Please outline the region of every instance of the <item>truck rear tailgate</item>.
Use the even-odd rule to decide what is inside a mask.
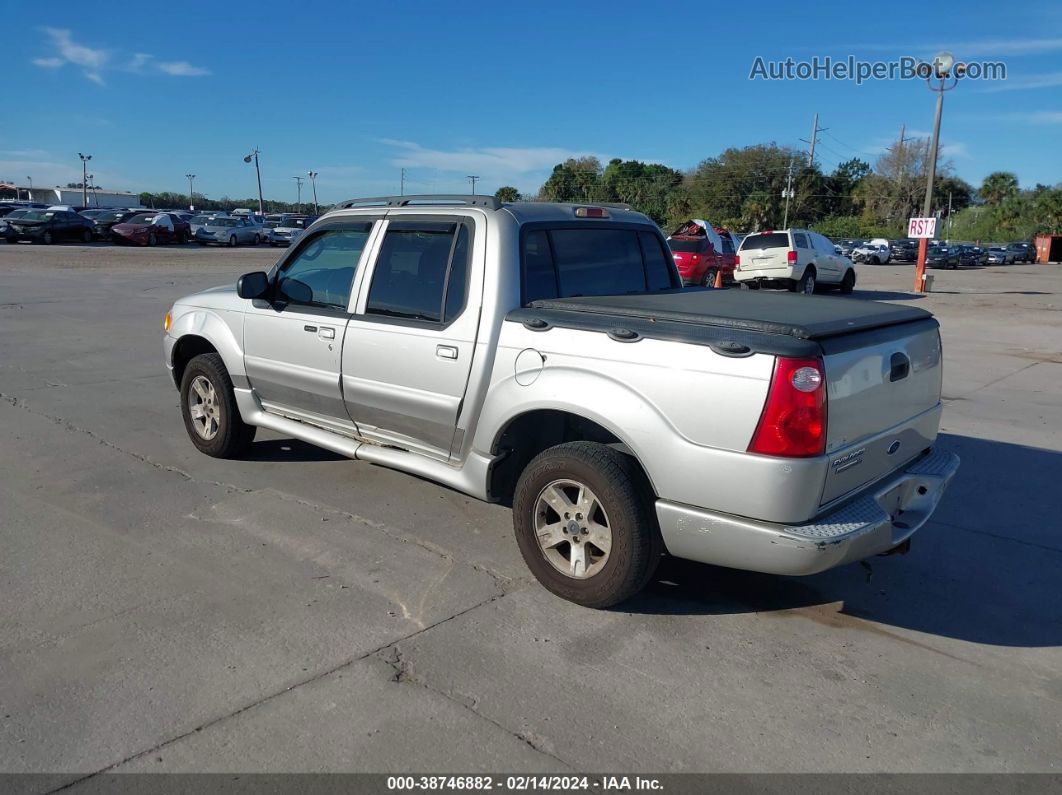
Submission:
[[[830,465],[821,500],[825,504],[891,472],[921,453],[935,439],[938,423],[942,373],[940,337],[937,324],[932,318],[821,341],[827,385],[827,453],[830,457]]]

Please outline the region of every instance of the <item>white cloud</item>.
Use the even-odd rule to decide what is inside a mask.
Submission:
[[[577,151],[556,147],[497,147],[467,148],[452,150],[431,149],[410,141],[380,138],[380,142],[395,149],[395,153],[390,161],[393,166],[417,169],[425,169],[462,175],[475,174],[483,180],[484,184],[527,184],[539,176],[544,178],[553,166],[569,158],[595,156],[604,162],[608,160],[607,156],[587,151]]]
[[[176,61],[172,62],[161,62],[157,63],[158,69],[167,74],[174,76],[206,76],[211,74],[210,70],[203,67],[195,66],[185,61]]]
[[[997,81],[990,85],[979,89],[979,93],[991,93],[1020,90],[1028,90],[1062,86],[1062,72],[1031,74],[1010,78],[1004,81]]]
[[[110,50],[85,46],[74,41],[72,31],[64,28],[43,27],[43,31],[54,54],[33,59],[33,64],[46,69],[56,69],[68,64],[81,68],[84,78],[101,85],[105,85],[104,74],[108,69],[141,74],[162,74],[180,77],[208,76],[211,72],[205,67],[196,66],[186,61],[158,61],[150,54],[136,53],[117,62]]]
[[[921,54],[928,59],[938,52],[945,50],[951,52],[958,60],[962,61],[977,57],[1030,55],[1062,51],[1062,37],[1042,38],[1023,38],[958,42],[930,43],[890,43],[872,42],[843,46],[854,52],[864,51],[891,52],[906,54]]]

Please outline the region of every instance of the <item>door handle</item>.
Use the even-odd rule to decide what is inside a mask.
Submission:
[[[458,357],[458,350],[456,347],[447,345],[437,345],[436,352],[437,357],[445,359],[456,360]]]
[[[910,361],[905,354],[898,352],[891,355],[890,366],[890,382],[895,382],[903,379],[908,376],[910,369]]]
[[[330,327],[321,327],[319,330],[319,337],[323,339],[335,339],[335,329]]]

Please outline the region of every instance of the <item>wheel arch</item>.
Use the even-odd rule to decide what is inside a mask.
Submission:
[[[189,361],[199,354],[214,352],[221,356],[234,386],[243,388],[247,386],[242,350],[235,332],[228,323],[216,314],[207,310],[197,309],[181,315],[174,320],[169,332],[173,344],[167,356],[175,384],[179,388],[184,371]],[[242,314],[238,318],[242,325]]]
[[[490,500],[510,504],[517,481],[529,462],[540,453],[550,448],[567,442],[580,441],[592,442],[611,447],[628,456],[640,472],[648,488],[655,494],[649,474],[639,457],[618,430],[584,414],[565,408],[548,408],[540,407],[526,410],[509,418],[494,435],[490,448],[494,461],[488,475],[487,493]]]

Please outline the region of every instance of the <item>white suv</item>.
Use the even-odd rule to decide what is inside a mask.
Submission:
[[[764,231],[748,235],[742,242],[738,255],[734,278],[743,288],[775,285],[788,287],[791,291],[812,294],[817,285],[838,287],[843,294],[852,293],[857,279],[851,260],[837,253],[833,244],[823,235],[803,228],[777,231]]]

